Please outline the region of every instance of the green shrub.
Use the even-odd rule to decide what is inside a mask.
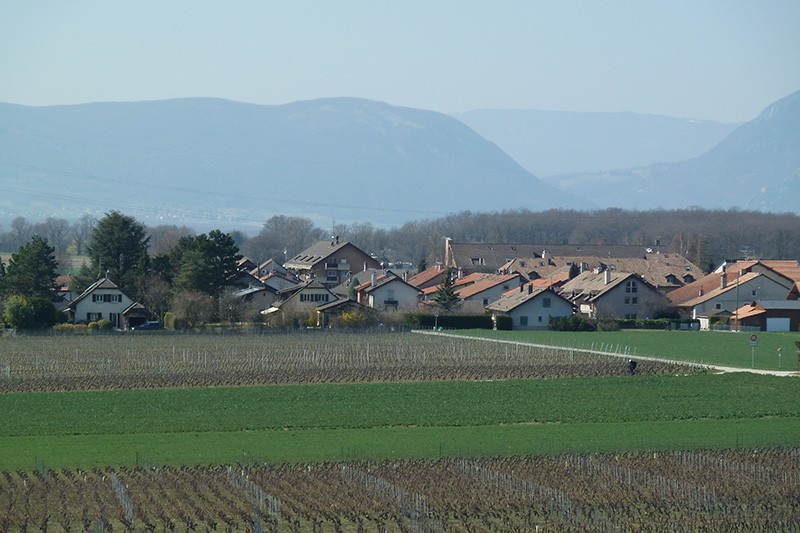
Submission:
[[[596,327],[598,331],[620,331],[620,326],[619,321],[613,318],[603,318],[599,320],[598,319]]]
[[[73,333],[78,334],[83,334],[87,332],[88,328],[87,324],[78,323],[74,325]]]
[[[166,312],[164,316],[164,320],[163,324],[165,329],[176,329],[176,319],[174,313],[170,312]]]
[[[594,331],[597,329],[595,321],[575,314],[565,317],[550,317],[548,325],[548,328],[553,331]]]
[[[16,329],[23,330],[45,329],[50,328],[56,323],[56,311],[52,302],[46,298],[40,297],[28,297],[20,295],[12,295],[6,301],[3,317],[6,324]]]
[[[513,320],[511,316],[507,315],[496,315],[495,322],[497,330],[505,330],[510,331],[513,327]]]
[[[75,327],[72,323],[62,323],[54,326],[54,330],[58,333],[63,334],[70,334],[74,333]]]
[[[100,319],[102,320],[97,321],[97,329],[104,332],[113,330],[113,325],[110,321],[105,319]]]

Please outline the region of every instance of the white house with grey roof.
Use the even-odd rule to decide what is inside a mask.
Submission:
[[[135,302],[108,278],[101,278],[90,286],[79,296],[72,301],[64,310],[68,316],[68,320],[73,323],[88,323],[103,320],[109,320],[115,328],[122,329],[133,327],[146,321],[148,317],[147,311],[142,305]]]
[[[328,288],[336,287],[355,272],[360,272],[369,268],[379,268],[380,264],[377,260],[348,241],[339,241],[337,237],[328,241],[319,241],[286,262],[284,266],[304,281],[316,280]]]
[[[549,288],[537,288],[528,283],[517,290],[509,291],[500,298],[485,308],[490,311],[496,316],[501,314],[508,315],[512,318],[512,329],[547,329],[551,318],[562,318],[571,316],[574,312],[572,303]]]

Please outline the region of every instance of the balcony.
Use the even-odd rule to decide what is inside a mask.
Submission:
[[[327,270],[350,271],[350,266],[348,262],[344,261],[326,261],[325,265],[325,269]]]

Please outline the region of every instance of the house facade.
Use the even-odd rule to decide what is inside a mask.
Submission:
[[[357,301],[362,304],[376,310],[387,311],[412,310],[416,308],[421,297],[421,291],[414,287],[392,272],[388,272],[383,275],[372,274],[370,280],[356,287]]]
[[[79,296],[72,301],[64,310],[68,316],[68,321],[74,323],[87,323],[102,320],[109,320],[116,329],[129,329],[146,321],[148,317],[146,309],[121,291],[117,285],[107,278],[102,278],[91,285]]]
[[[800,300],[780,300],[770,301],[750,302],[734,311],[730,319],[732,329],[754,328],[761,331],[774,332],[795,332],[800,331]]]
[[[557,318],[568,317],[573,314],[573,306],[570,301],[548,288],[537,288],[529,283],[518,290],[510,291],[494,302],[485,307],[495,316],[501,314],[509,315],[512,319],[512,328],[519,330],[548,329],[550,317]]]
[[[321,283],[316,281],[312,281],[295,287],[278,292],[278,298],[270,309],[271,310],[279,311],[285,315],[290,314],[309,314],[315,310],[318,306],[333,302],[339,298]]]
[[[360,272],[369,268],[381,268],[378,261],[348,241],[340,241],[336,238],[329,241],[319,241],[291,259],[284,266],[304,281],[315,280],[328,288],[332,288],[342,283],[355,272]]]
[[[773,300],[779,300],[786,299],[792,285],[790,281],[772,272],[748,272],[734,275],[725,272],[711,275],[697,282],[698,291],[695,297],[684,301],[675,302],[678,307],[690,312],[693,318],[698,318],[719,311],[724,310],[732,312],[748,301]],[[716,282],[717,286],[707,284],[709,278]],[[732,281],[729,276],[733,277]]]
[[[580,313],[591,318],[597,318],[605,316],[632,319],[651,318],[655,312],[668,306],[668,300],[652,285],[640,277],[632,273],[616,272],[607,269],[602,272],[593,271],[580,274],[562,286],[560,290],[561,295],[571,301]]]

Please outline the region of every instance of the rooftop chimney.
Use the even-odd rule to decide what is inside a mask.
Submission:
[[[371,275],[371,286],[374,287],[376,286],[377,282],[377,274],[373,272]]]
[[[609,269],[607,269],[603,271],[604,277],[604,284],[609,284],[611,280],[611,273]]]
[[[528,293],[529,295],[532,294],[533,290],[533,286],[534,285],[530,284],[528,286]]]
[[[727,286],[727,273],[723,271],[723,272],[720,277],[720,288],[724,290]]]

